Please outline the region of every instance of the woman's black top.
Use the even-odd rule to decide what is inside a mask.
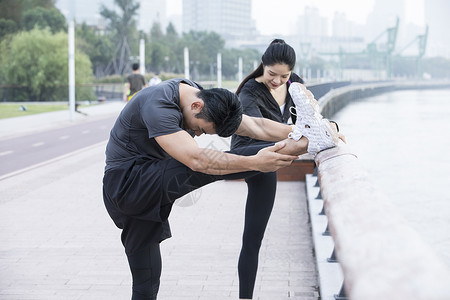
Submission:
[[[295,106],[289,93],[287,93],[285,105],[283,114],[281,111],[280,107],[264,83],[258,82],[253,78],[246,82],[238,95],[241,102],[244,114],[254,117],[262,117],[279,122],[288,124],[295,123],[296,117],[290,113],[290,107]],[[261,141],[246,137],[237,135],[233,135],[231,141],[231,149]],[[292,73],[287,84],[288,89],[291,82],[298,82],[303,83],[303,81],[296,73]]]

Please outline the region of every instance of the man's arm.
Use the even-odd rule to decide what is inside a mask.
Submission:
[[[160,136],[155,138],[159,145],[172,157],[187,166],[192,170],[208,174],[217,175],[222,175],[247,171],[252,171],[271,172],[283,167],[290,165],[293,160],[297,159],[297,156],[285,155],[276,152],[284,147],[285,143],[280,143],[273,146],[262,149],[256,155],[250,156],[242,156],[204,148],[198,147],[197,142],[185,131],[180,131],[172,134]]]

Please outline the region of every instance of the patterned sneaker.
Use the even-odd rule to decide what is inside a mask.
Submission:
[[[320,108],[318,102],[312,97],[308,97],[305,87],[299,83],[292,83],[289,88],[289,92],[295,105],[295,114],[291,109],[291,113],[297,116],[297,120],[292,132],[288,136],[297,141],[304,135],[308,140],[308,153],[314,155],[323,150],[334,147],[337,145],[339,139],[337,134],[333,129],[329,121],[323,118],[319,111]]]

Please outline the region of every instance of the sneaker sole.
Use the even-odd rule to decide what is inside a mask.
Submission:
[[[301,87],[299,83],[295,82],[289,86],[289,92],[292,98],[295,105],[296,113],[297,116],[314,116],[319,115],[321,119],[320,112],[320,107],[318,102],[314,99],[312,99],[306,95],[306,91]]]
[[[329,121],[323,118],[319,111],[320,107],[316,100],[307,96],[305,91],[299,83],[292,83],[289,89],[289,92],[296,106],[295,108],[299,124],[308,125],[310,128],[301,129],[302,134],[309,139],[308,149],[308,153],[315,154],[320,151],[331,148],[336,146],[339,140],[337,133],[333,129]]]

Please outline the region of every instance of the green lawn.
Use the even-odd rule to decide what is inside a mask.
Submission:
[[[38,103],[34,104],[24,103],[26,104],[16,103],[8,103],[6,104],[0,104],[0,119],[10,118],[15,117],[24,116],[42,113],[63,110],[68,110],[69,106],[66,104],[40,104]],[[25,106],[26,110],[21,110],[21,106]]]

